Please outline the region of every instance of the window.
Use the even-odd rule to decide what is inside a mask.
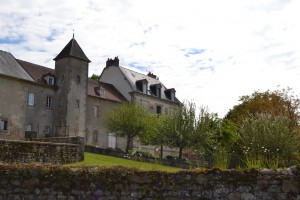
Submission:
[[[79,108],[79,105],[80,101],[78,100],[76,100],[75,107],[78,108]]]
[[[30,106],[34,106],[35,100],[35,98],[34,93],[28,93],[28,105]]]
[[[154,84],[150,86],[150,88],[151,94],[159,98],[161,98],[161,84]]]
[[[165,90],[165,94],[167,98],[168,99],[172,101],[175,101],[175,94],[176,92],[174,88],[170,89]]]
[[[52,109],[53,100],[51,96],[47,96],[46,103],[46,108],[48,109]]]
[[[98,130],[94,130],[93,135],[93,143],[96,144],[98,143]]]
[[[96,119],[99,115],[99,106],[96,106],[95,104],[94,109],[94,116]]]
[[[140,80],[136,81],[136,86],[138,90],[145,94],[147,94],[148,86],[148,81],[145,79]]]
[[[80,84],[80,79],[81,79],[79,75],[78,75],[76,79],[78,84],[79,82]]]
[[[51,130],[50,126],[45,126],[45,128],[43,132],[46,137],[52,136],[51,135]]]
[[[25,127],[25,131],[32,131],[32,125],[31,124],[27,124]]]
[[[52,77],[48,77],[48,84],[50,85],[54,85],[54,78]]]
[[[100,97],[105,97],[105,90],[102,88],[100,88],[99,93]]]
[[[0,131],[3,130],[7,130],[7,126],[8,122],[5,120],[0,119]]]
[[[157,106],[157,114],[161,114],[162,108],[161,106]]]

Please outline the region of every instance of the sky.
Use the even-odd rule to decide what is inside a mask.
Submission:
[[[0,0],[0,49],[11,53],[17,58],[51,68],[55,65],[53,59],[69,41],[74,33],[75,38],[91,62],[89,66],[89,77],[93,74],[101,74],[107,58],[119,57],[121,66],[146,74],[150,71],[159,77],[160,81],[168,88],[175,88],[177,98],[181,101],[194,101],[198,107],[207,106],[210,112],[215,112],[222,118],[233,106],[238,104],[239,97],[243,95],[249,95],[256,91],[262,91],[291,87],[296,95],[300,95],[300,0],[294,0],[75,0]]]

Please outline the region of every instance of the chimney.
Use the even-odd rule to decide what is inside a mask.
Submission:
[[[152,78],[157,79],[158,79],[157,76],[150,72],[147,74],[147,75]]]
[[[106,62],[106,67],[113,66],[115,66],[119,67],[119,61],[118,57],[116,57],[113,59],[108,58]]]

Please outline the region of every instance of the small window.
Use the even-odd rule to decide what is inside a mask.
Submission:
[[[100,88],[99,93],[100,97],[105,97],[105,90],[102,88]]]
[[[79,82],[80,84],[81,79],[82,78],[78,75],[76,79],[78,84]]]
[[[3,130],[7,130],[7,128],[8,122],[5,120],[1,120],[0,118],[0,131]]]
[[[48,77],[48,84],[50,85],[54,85],[54,78],[52,77]]]
[[[162,108],[161,106],[157,106],[157,114],[161,114]]]
[[[32,125],[31,124],[27,124],[25,127],[25,131],[32,131]]]
[[[45,126],[45,128],[43,132],[46,137],[52,136],[51,135],[51,130],[50,126]]]
[[[28,105],[30,106],[34,106],[35,101],[35,97],[34,93],[29,93],[28,96]]]
[[[53,105],[51,104],[53,104],[53,100],[51,96],[47,96],[46,103],[46,108],[48,109],[52,109]]]
[[[94,116],[95,118],[99,117],[99,106],[94,106]]]
[[[78,100],[76,100],[76,102],[75,107],[78,108],[79,108],[80,101]]]

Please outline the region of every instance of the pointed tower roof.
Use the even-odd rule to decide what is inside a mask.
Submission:
[[[56,61],[62,59],[62,58],[71,57],[77,58],[83,60],[87,62],[91,62],[87,57],[77,42],[73,37],[70,41],[63,49],[54,59]]]

